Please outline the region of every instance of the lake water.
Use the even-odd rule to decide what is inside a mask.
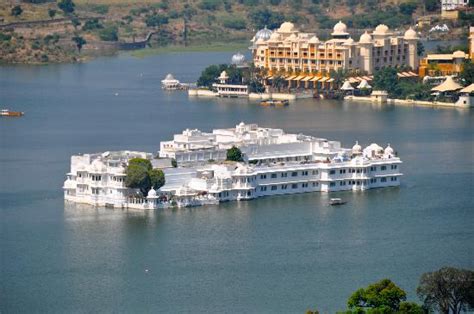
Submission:
[[[345,309],[347,297],[358,288],[388,276],[409,293],[409,300],[417,301],[415,290],[421,274],[447,265],[472,269],[474,265],[474,157],[474,111],[409,107],[378,106],[338,101],[301,100],[286,108],[265,108],[246,100],[190,99],[182,92],[163,92],[159,82],[169,71],[184,83],[194,81],[207,64],[228,62],[232,53],[170,53],[138,60],[126,54],[82,64],[38,66],[0,66],[0,106],[27,112],[23,118],[0,120],[0,312],[198,312],[302,313],[310,307],[329,312]],[[233,126],[242,121],[338,140],[350,148],[357,139],[363,146],[375,141],[383,146],[390,142],[404,160],[401,188],[342,193],[348,204],[337,208],[327,206],[329,195],[319,193],[265,198],[246,202],[231,202],[216,206],[152,212],[141,212],[64,205],[61,186],[72,154],[128,149],[156,152],[161,141],[186,128],[210,129]]]

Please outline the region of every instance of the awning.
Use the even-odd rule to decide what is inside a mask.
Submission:
[[[418,76],[418,74],[411,71],[407,72],[413,76]]]
[[[319,76],[317,76],[311,79],[312,82],[318,82],[320,78],[321,80],[321,77]]]
[[[273,78],[273,76],[270,76],[265,79],[269,80],[272,80]]]
[[[328,77],[324,77],[320,79],[319,82],[325,82],[330,78]]]
[[[453,80],[452,76],[448,76],[444,82],[437,86],[431,89],[433,91],[443,92],[454,91],[464,88]]]
[[[298,76],[292,79],[292,80],[297,81],[299,81],[305,77],[305,75],[302,75]]]
[[[327,80],[327,83],[330,83],[335,81],[335,79],[333,78],[329,78],[331,79]]]
[[[474,93],[474,83],[466,87],[461,90],[460,89],[460,93]]]
[[[285,80],[289,81],[292,80],[298,76],[288,76],[290,77],[286,77]]]
[[[362,78],[367,81],[371,81],[373,79],[371,77],[367,76],[363,76]]]
[[[303,79],[301,80],[303,81],[308,81],[314,78],[313,76],[307,76]]]

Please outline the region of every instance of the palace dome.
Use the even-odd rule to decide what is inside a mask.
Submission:
[[[347,25],[340,21],[337,23],[336,23],[333,29],[333,33],[330,35],[334,36],[343,35],[348,35],[347,30]]]
[[[318,44],[320,42],[318,38],[319,37],[313,36],[309,39],[308,43],[313,44]]]
[[[293,23],[289,22],[283,22],[278,30],[278,32],[283,33],[290,33],[295,32],[295,27]]]
[[[388,144],[384,151],[384,154],[387,155],[394,155],[394,149],[389,145],[391,144]]]
[[[270,30],[265,26],[264,28],[258,31],[255,35],[254,39],[255,41],[261,39],[265,41],[269,39],[270,39],[271,36],[273,32]]]
[[[389,27],[387,25],[383,24],[380,24],[375,28],[375,32],[374,30],[373,34],[378,35],[387,35],[389,32]]]
[[[101,173],[106,171],[106,167],[104,163],[98,159],[95,159],[91,164],[91,171],[95,173]]]
[[[360,36],[359,43],[368,44],[368,43],[372,43],[372,38],[370,34],[366,31],[365,33]]]
[[[466,56],[466,53],[462,51],[458,50],[453,53],[453,58],[463,58],[463,60]]]
[[[418,39],[418,37],[416,31],[414,30],[410,27],[404,34],[404,39],[410,40],[411,39]]]
[[[351,38],[353,37],[349,37],[344,43],[344,45],[350,45],[354,44],[355,41]]]
[[[235,65],[242,65],[245,61],[245,56],[239,52],[232,56],[231,63]]]
[[[357,140],[356,143],[352,148],[352,153],[355,154],[360,154],[362,153],[362,149],[361,144],[360,146]]]
[[[273,32],[272,35],[271,35],[269,40],[273,40],[276,41],[280,40],[280,34],[276,32]]]
[[[147,197],[148,199],[152,198],[156,198],[157,197],[157,193],[156,192],[153,188],[153,186],[148,192]]]
[[[287,39],[287,40],[292,41],[296,41],[298,38],[294,33],[290,35]]]

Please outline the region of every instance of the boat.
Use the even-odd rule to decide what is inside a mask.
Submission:
[[[24,115],[24,112],[11,111],[7,109],[2,109],[0,112],[0,116],[15,117],[19,117]]]
[[[265,106],[287,106],[289,105],[289,101],[287,100],[265,100],[260,102],[260,105]]]
[[[337,205],[342,205],[346,203],[346,201],[344,201],[340,198],[331,198],[329,204],[334,206]]]

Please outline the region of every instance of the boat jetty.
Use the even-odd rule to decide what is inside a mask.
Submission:
[[[169,73],[166,76],[161,82],[162,88],[166,90],[187,90],[190,88],[195,87],[196,83],[181,83],[179,80],[175,79],[173,75]]]

